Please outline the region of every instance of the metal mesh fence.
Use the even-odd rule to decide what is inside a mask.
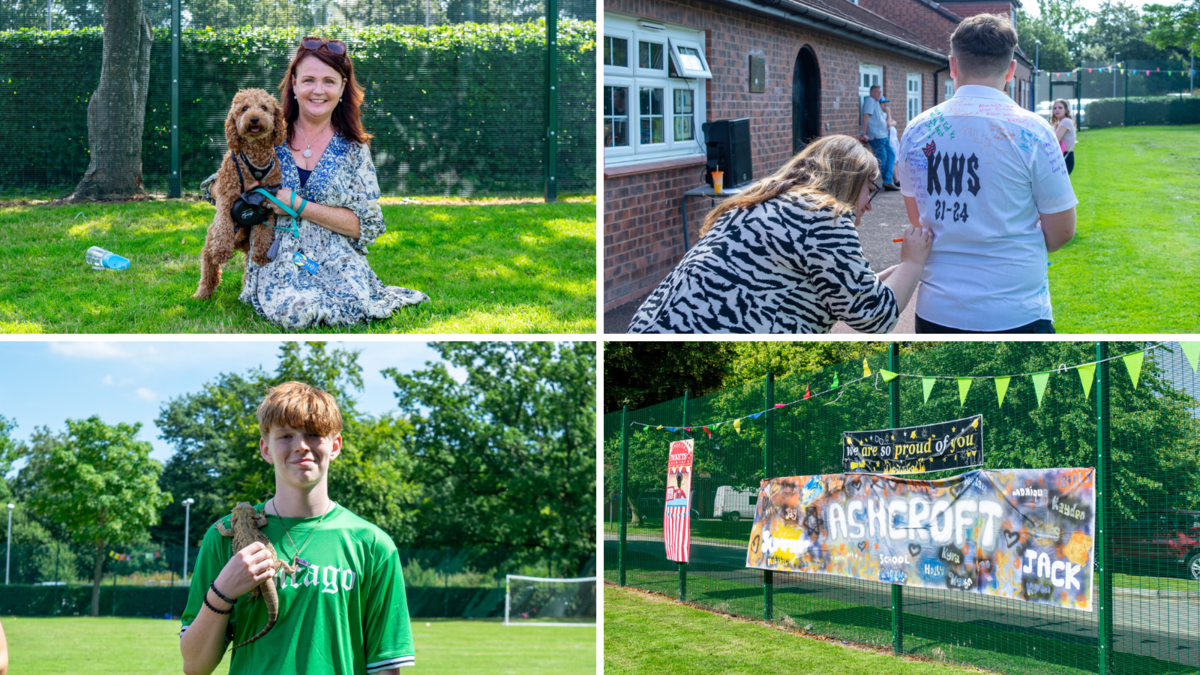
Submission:
[[[481,570],[471,562],[479,556],[466,549],[398,549],[405,575],[406,598],[411,617],[445,617],[502,618],[504,614],[506,573],[551,573],[555,570],[550,563],[524,568],[500,563],[496,569]],[[91,573],[93,562],[63,544],[31,545],[16,544],[0,549],[6,553],[7,584],[0,588],[0,616],[85,616],[90,613],[92,588]],[[112,551],[116,558],[106,559],[99,614],[105,616],[178,617],[185,609],[189,588],[182,576],[185,552],[183,546]],[[199,547],[188,548],[186,562],[190,576],[199,553]],[[594,560],[583,567],[586,575],[594,572]],[[496,560],[508,559],[502,552]]]
[[[262,88],[274,94],[301,37],[312,33],[347,41],[357,79],[367,92],[362,109],[364,129],[373,134],[372,153],[383,195],[433,195],[542,194],[551,174],[557,192],[592,192],[595,188],[595,0],[356,0],[317,2],[200,0],[181,3],[178,39],[171,28],[172,0],[151,0],[142,4],[154,34],[146,66],[149,72],[139,156],[135,142],[111,170],[127,170],[140,159],[144,189],[154,194],[198,193],[200,183],[217,169],[226,150],[224,120],[235,92],[243,88]],[[7,0],[0,7],[0,68],[5,86],[0,89],[0,151],[12,160],[0,169],[0,194],[61,196],[72,191],[90,166],[89,115],[116,114],[97,97],[103,54],[100,3],[35,3]],[[556,67],[554,88],[547,87],[546,38],[547,5],[556,10]],[[546,171],[548,99],[556,95],[555,171]],[[95,119],[116,139],[128,125],[128,119]],[[180,51],[178,73],[173,72],[172,47],[177,38]],[[179,109],[172,111],[172,83],[178,78]],[[127,85],[137,82],[135,63]],[[137,49],[121,57],[135,61]]]
[[[1081,61],[1075,69],[1060,72],[1044,71],[1036,76],[1036,111],[1049,119],[1053,100],[1063,99],[1068,102],[1079,127],[1103,128],[1117,126],[1200,124],[1200,98],[1194,95],[1198,85],[1191,60],[1170,61],[1124,60],[1117,62]]]
[[[1177,343],[961,343],[906,346],[890,368],[887,354],[868,359],[873,376],[846,386],[864,375],[861,361],[689,399],[678,399],[627,413],[609,413],[604,419],[608,524],[605,540],[605,579],[678,597],[720,611],[779,622],[810,632],[1007,673],[1200,673],[1200,380]],[[1096,587],[1092,613],[950,590],[903,587],[826,575],[761,571],[744,567],[753,513],[714,517],[717,489],[756,488],[761,478],[841,472],[841,432],[927,424],[983,414],[986,469],[1097,466],[1097,539],[1093,559]],[[636,425],[691,426],[695,443],[690,562],[682,566],[665,559],[661,508],[668,443],[682,435]],[[1087,399],[1075,365],[1135,352],[1146,348],[1136,387],[1122,358],[1101,363]],[[1040,401],[1030,376],[1012,378],[1001,406],[991,376],[1053,371]],[[906,375],[976,377],[962,404],[955,379],[938,379],[926,403],[921,379]],[[616,507],[622,442],[628,443],[626,509]],[[877,376],[881,367],[903,373],[893,395]],[[742,417],[739,433],[726,423],[710,437],[699,426]],[[746,415],[768,410],[756,421]],[[800,402],[777,410],[774,404]],[[894,404],[897,420],[888,419]]]

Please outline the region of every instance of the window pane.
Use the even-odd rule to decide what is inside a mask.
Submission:
[[[661,70],[663,69],[663,45],[655,43],[645,42],[639,41],[639,67]]]
[[[657,116],[663,114],[663,89],[659,88],[642,88],[640,91],[640,113],[643,115],[653,115]]]
[[[692,117],[676,116],[674,120],[674,141],[686,141],[694,139],[692,128]]]
[[[684,69],[702,71],[704,70],[703,63],[698,49],[684,46],[679,46],[677,49],[680,60],[680,64]]]
[[[612,37],[606,36],[605,42],[606,47],[604,58],[604,63],[609,66],[628,67],[628,54],[627,56],[628,41],[622,38]]]
[[[604,121],[605,147],[623,147],[629,145],[627,128],[628,124],[628,114],[627,103],[628,87],[606,86],[604,90]]]

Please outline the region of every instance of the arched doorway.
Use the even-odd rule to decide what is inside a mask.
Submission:
[[[810,46],[805,45],[800,50],[796,58],[793,72],[792,109],[793,153],[797,153],[813,139],[820,136],[820,72],[815,54]]]

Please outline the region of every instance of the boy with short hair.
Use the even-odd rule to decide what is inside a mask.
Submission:
[[[917,333],[1054,333],[1047,273],[1048,253],[1064,246],[1074,235],[1076,200],[1057,139],[1049,124],[1035,113],[1022,109],[1003,92],[1017,65],[1012,58],[1018,37],[1007,17],[983,14],[964,19],[951,37],[950,69],[957,88],[953,98],[913,118],[904,131],[900,152],[901,188],[911,224],[932,229],[934,240],[915,305]]]
[[[868,143],[879,164],[885,190],[894,190],[898,189],[893,183],[893,166],[896,159],[893,155],[888,139],[887,120],[886,109],[881,106],[888,101],[882,99],[881,85],[874,85],[869,88],[869,95],[861,101],[860,140]]]
[[[328,495],[328,468],[340,452],[342,420],[335,400],[328,393],[296,381],[272,387],[257,409],[261,457],[274,466],[276,492],[273,498],[255,508],[267,516],[267,525],[261,529],[276,549],[279,559],[298,566],[295,573],[276,575],[266,547],[257,542],[233,552],[230,537],[222,537],[215,525],[205,532],[180,633],[185,673],[207,675],[219,664],[230,642],[237,645],[259,632],[268,620],[264,601],[251,601],[247,594],[265,580],[276,585],[279,598],[278,621],[267,635],[234,651],[229,675],[245,673],[331,674],[396,673],[399,667],[414,665],[414,649],[399,556],[393,541],[384,531],[331,501]],[[219,521],[228,529],[230,516]]]

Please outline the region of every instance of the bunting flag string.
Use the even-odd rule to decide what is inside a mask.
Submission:
[[[1109,73],[1140,75],[1149,76],[1153,74],[1166,74],[1171,77],[1177,72],[1182,76],[1192,76],[1196,75],[1198,71],[1185,69],[1162,71],[1160,67],[1156,67],[1154,71],[1146,69],[1136,69],[1108,66],[1103,67],[1091,67],[1087,68],[1077,67],[1067,71],[1042,71],[1035,69],[1033,74],[1046,74],[1056,77],[1066,77],[1085,70],[1089,73],[1095,72],[1100,74]]]
[[[161,558],[163,554],[158,551],[152,552],[148,552],[141,554],[120,554],[110,551],[109,553],[109,557],[118,561],[127,561],[139,558],[149,560]]]
[[[1002,407],[1011,380],[1015,377],[1030,377],[1034,386],[1037,402],[1040,409],[1051,374],[1076,370],[1080,378],[1085,400],[1089,399],[1097,364],[1120,359],[1125,365],[1135,389],[1138,385],[1146,351],[1164,345],[1157,342],[1141,350],[1107,358],[1102,361],[1095,361],[1069,366],[1064,364],[1053,370],[999,376],[995,375],[962,376],[946,375],[924,375],[892,372],[881,368],[873,376],[866,358],[863,362],[863,377],[841,384],[838,375],[834,373],[832,386],[828,389],[813,393],[810,382],[805,385],[805,391],[801,398],[791,402],[774,404],[773,409],[762,410],[739,418],[687,427],[671,427],[631,421],[630,426],[640,426],[647,430],[664,430],[670,432],[690,432],[694,429],[702,429],[711,440],[713,430],[727,424],[732,425],[735,432],[741,435],[743,419],[756,420],[773,410],[781,411],[803,402],[814,399],[836,392],[840,398],[841,389],[875,377],[887,383],[901,377],[921,379],[924,403],[928,403],[934,386],[939,379],[953,379],[957,382],[961,407],[965,405],[965,400],[974,380],[990,379],[995,382],[998,407]],[[1190,342],[1179,342],[1183,354],[1194,372],[1200,372],[1200,341]]]

